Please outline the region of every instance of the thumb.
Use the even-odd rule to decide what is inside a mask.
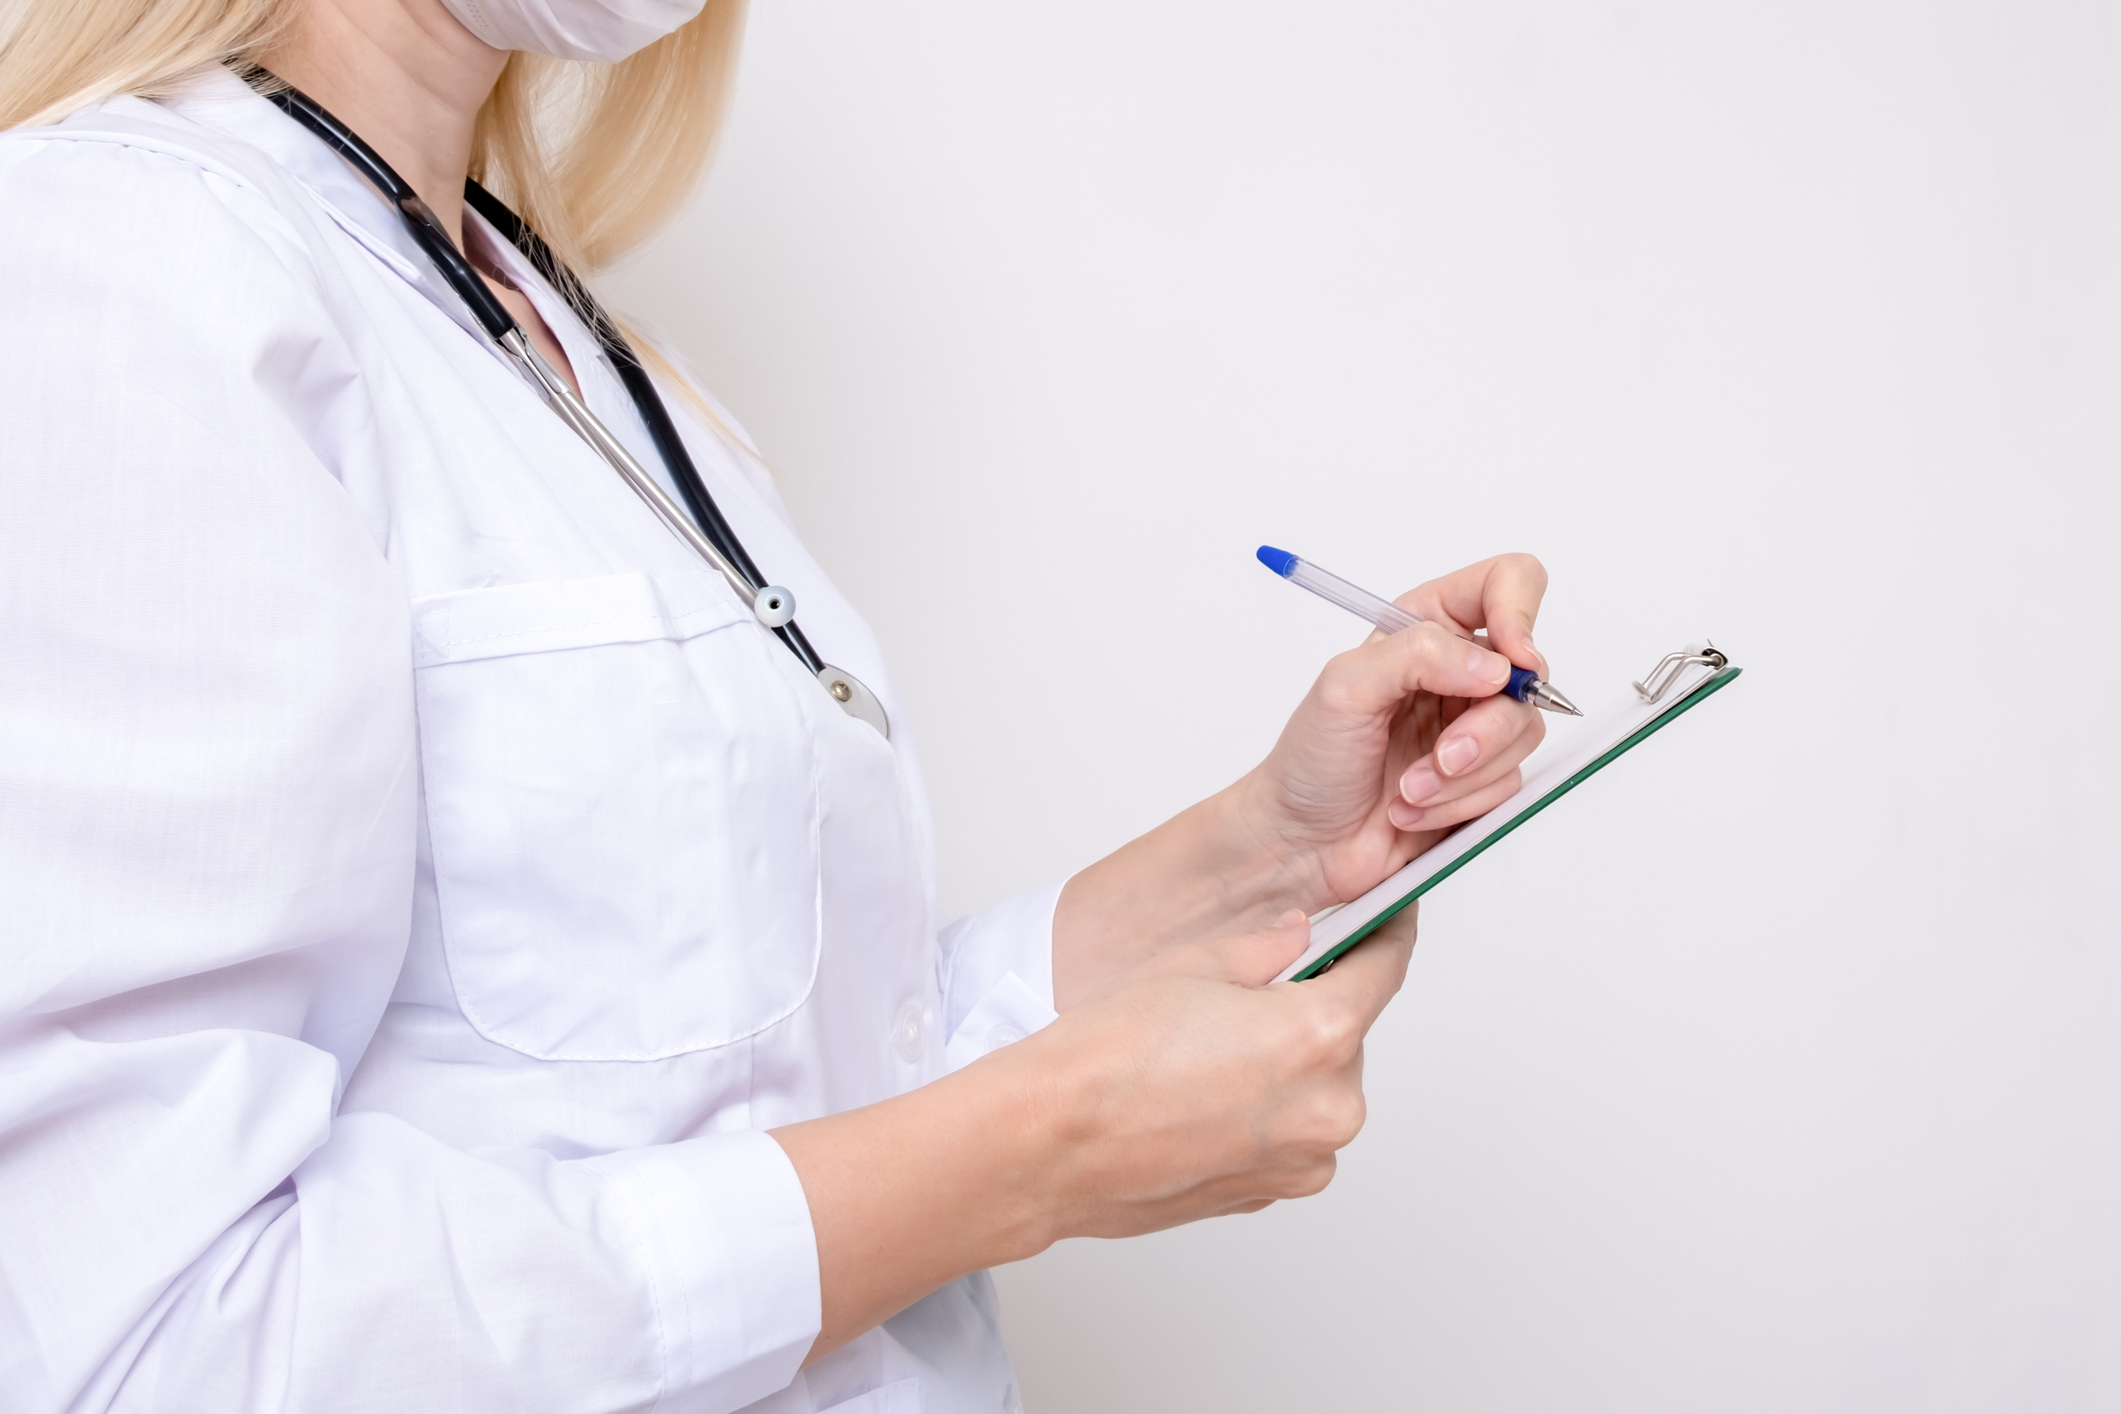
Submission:
[[[1310,931],[1306,915],[1292,908],[1267,928],[1215,941],[1206,948],[1216,972],[1234,984],[1250,988],[1264,987],[1300,956],[1309,943]]]
[[[1482,617],[1491,646],[1517,666],[1534,668],[1544,677],[1548,665],[1533,643],[1533,626],[1547,581],[1545,569],[1529,555],[1504,555],[1492,562],[1483,590]]]

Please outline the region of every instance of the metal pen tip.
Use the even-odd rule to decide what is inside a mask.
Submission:
[[[1581,717],[1585,714],[1550,684],[1540,680],[1532,686],[1529,696],[1534,705],[1543,710]]]

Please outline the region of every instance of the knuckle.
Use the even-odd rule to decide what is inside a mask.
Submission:
[[[1313,1140],[1325,1154],[1352,1144],[1370,1114],[1370,1102],[1363,1096],[1361,1086],[1350,1083],[1319,1092],[1311,1102],[1309,1126]]]
[[[1329,1151],[1347,1146],[1360,1132],[1367,1118],[1366,1100],[1359,1088],[1350,1085],[1332,1088],[1314,1102],[1314,1123],[1318,1137]]]
[[[1548,573],[1543,563],[1534,555],[1524,552],[1513,552],[1501,558],[1517,573],[1543,590],[1548,582]]]
[[[1288,1182],[1288,1197],[1309,1197],[1323,1191],[1331,1182],[1337,1169],[1337,1160],[1329,1154],[1301,1166],[1290,1175]]]
[[[1485,764],[1514,737],[1518,724],[1514,717],[1521,706],[1508,698],[1499,694],[1480,702],[1461,719],[1462,724],[1456,730],[1471,736],[1478,747],[1479,755],[1474,760],[1474,765]]]
[[[1413,632],[1394,635],[1395,638],[1403,638],[1425,658],[1436,659],[1447,652],[1453,651],[1462,656],[1465,651],[1465,641],[1434,621],[1425,621],[1415,626]]]
[[[1356,1017],[1344,1007],[1335,1006],[1320,1009],[1310,1020],[1306,1049],[1310,1058],[1334,1065],[1344,1064],[1360,1044],[1362,1033]]]
[[[1360,690],[1362,667],[1355,659],[1359,649],[1338,654],[1329,659],[1322,670],[1315,686],[1319,706],[1330,714],[1343,714],[1360,711],[1362,694]]]

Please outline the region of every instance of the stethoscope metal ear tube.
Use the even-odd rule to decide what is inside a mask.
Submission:
[[[519,326],[513,326],[496,340],[561,418],[607,461],[670,529],[719,571],[766,628],[780,628],[793,620],[796,605],[792,592],[781,586],[754,588],[735,564],[703,534],[697,525],[581,400],[570,385],[530,343]],[[846,713],[868,723],[888,739],[890,721],[880,701],[856,677],[827,663],[815,674],[821,685]]]
[[[843,710],[889,737],[888,715],[876,696],[854,676],[821,660],[794,622],[795,597],[784,587],[762,583],[738,539],[705,491],[645,371],[610,321],[520,219],[473,182],[467,182],[467,196],[560,289],[613,360],[676,479],[698,508],[699,519],[679,507],[533,346],[516,321],[472,269],[431,210],[383,158],[319,104],[261,68],[251,67],[242,74],[261,94],[347,160],[397,208],[410,233],[471,314],[562,420],[610,464],[661,520],[721,574],[762,625],[775,633]]]
[[[510,328],[496,340],[560,417],[613,467],[642,500],[681,538],[721,573],[750,610],[764,621],[769,612],[778,620],[766,626],[777,627],[793,618],[793,594],[782,588],[755,589],[729,559],[702,534],[689,515],[672,500],[622,444],[584,404],[562,376],[534,348],[519,326]],[[762,612],[762,598],[770,594],[775,602]]]

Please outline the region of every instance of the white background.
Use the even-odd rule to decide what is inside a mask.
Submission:
[[[1033,1414],[1358,1409],[1469,1411],[2113,1410],[2121,1407],[2121,964],[2116,964],[2115,477],[2121,470],[2121,41],[2115,4],[2044,0],[1503,0],[758,2],[725,154],[696,211],[614,283],[621,304],[672,334],[764,445],[804,531],[886,640],[927,758],[939,819],[945,904],[965,912],[1074,869],[1243,771],[1352,624],[1252,563],[1267,540],[1387,592],[1498,549],[1534,550],[1554,576],[1539,638],[1565,691],[1596,704],[1688,635],[1712,635],[1746,666],[1742,682],[1433,896],[1407,991],[1371,1037],[1369,1125],[1322,1198],[1128,1243],[1074,1242],[999,1276]]]

